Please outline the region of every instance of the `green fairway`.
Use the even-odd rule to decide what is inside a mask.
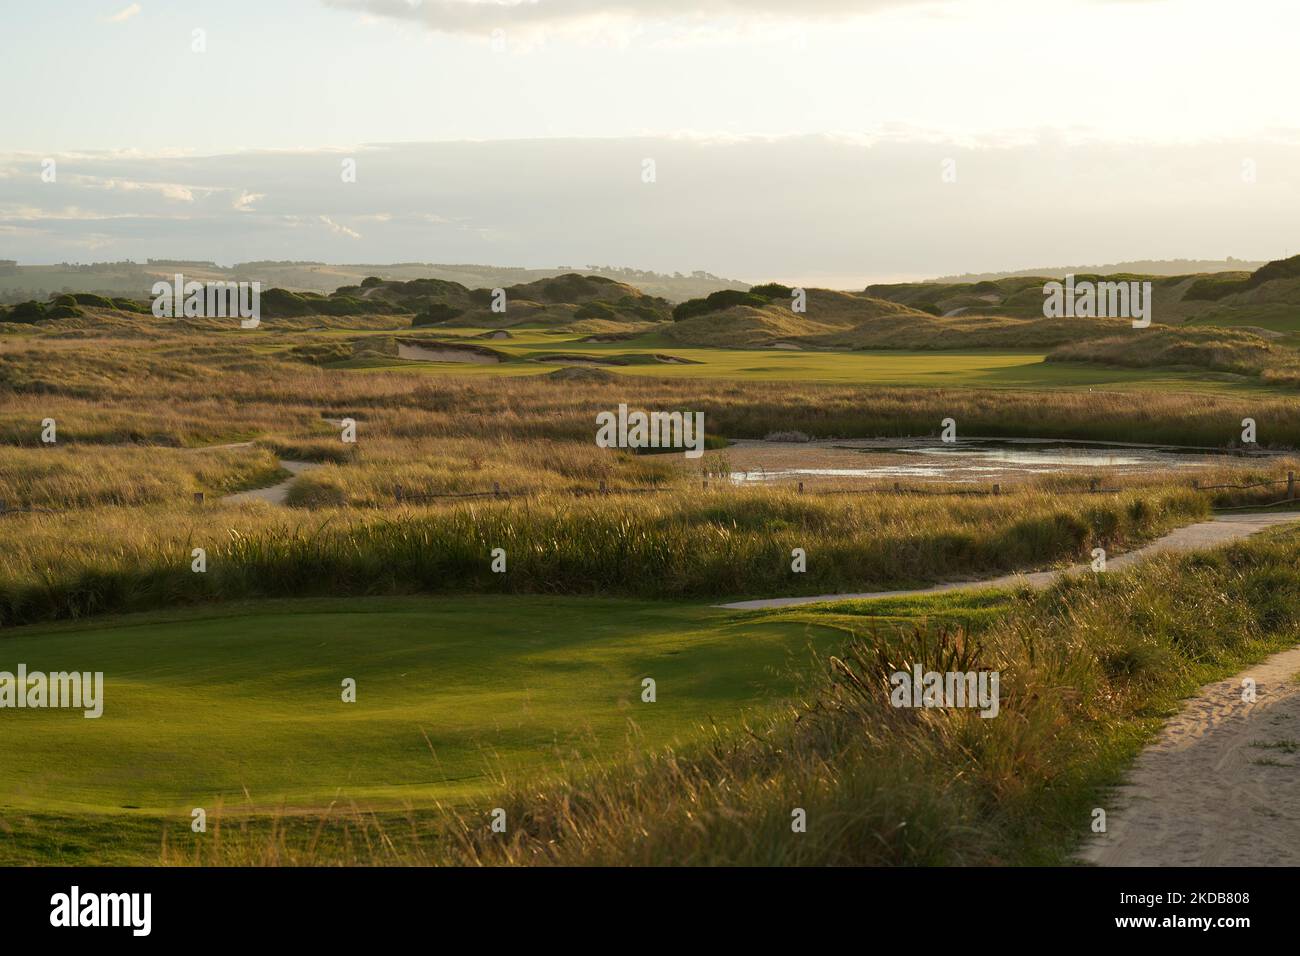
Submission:
[[[715,348],[682,346],[653,334],[618,342],[583,342],[584,336],[550,330],[511,328],[509,340],[478,341],[477,337],[490,329],[412,330],[435,341],[471,341],[500,353],[505,359],[497,364],[408,360],[371,355],[331,364],[333,368],[379,371],[401,370],[460,376],[508,376],[545,374],[563,366],[583,364],[554,356],[577,356],[612,374],[677,379],[718,379],[910,386],[959,386],[1029,388],[1172,388],[1203,391],[1269,391],[1264,387],[1241,376],[1195,371],[1108,367],[1081,363],[1046,362],[1044,352],[999,350],[943,351],[866,350],[838,351]],[[392,331],[368,332],[363,335],[392,336]],[[670,357],[678,362],[663,361],[656,356]]]
[[[796,669],[808,666],[810,641],[830,648],[838,632],[809,623],[747,621],[721,611],[664,604],[599,600],[496,597],[279,602],[72,629],[26,630],[0,641],[0,669],[104,671],[104,712],[98,720],[71,710],[3,710],[0,740],[0,810],[36,810],[55,813],[182,814],[197,806],[316,809],[340,799],[381,807],[469,799],[503,780],[526,782],[580,761],[605,759],[688,739],[701,725],[733,723],[745,709],[791,692]],[[656,680],[657,702],[641,702],[643,677]],[[343,678],[356,679],[356,703],[341,702]]]

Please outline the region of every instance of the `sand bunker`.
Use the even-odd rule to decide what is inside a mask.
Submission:
[[[442,343],[433,343],[428,346],[407,344],[398,342],[398,356],[403,359],[437,362],[447,362],[477,364],[495,364],[502,361],[501,356],[493,351],[479,347],[449,345]]]

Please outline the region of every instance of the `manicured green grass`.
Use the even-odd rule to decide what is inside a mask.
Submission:
[[[1183,388],[1204,391],[1268,390],[1235,376],[1196,372],[1106,367],[1081,363],[1045,363],[1045,353],[998,350],[966,351],[807,351],[768,349],[721,349],[683,346],[651,335],[622,342],[588,343],[581,336],[538,329],[510,329],[511,340],[476,341],[511,357],[502,363],[484,365],[361,357],[330,367],[382,371],[402,370],[458,376],[510,376],[544,374],[566,364],[533,361],[542,356],[565,354],[624,360],[632,364],[597,366],[612,374],[674,379],[815,382],[866,385],[1109,388]],[[463,340],[486,330],[477,329],[439,329],[434,333],[417,330],[436,340]],[[671,364],[652,359],[655,354],[684,359],[686,364]],[[392,332],[367,333],[388,336]]]
[[[834,627],[751,619],[697,606],[582,599],[485,597],[261,602],[212,611],[117,618],[94,626],[20,629],[0,641],[0,669],[104,671],[104,714],[97,721],[70,710],[0,710],[0,835],[11,825],[25,832],[23,847],[53,846],[50,825],[93,834],[99,817],[106,834],[123,824],[150,838],[142,849],[156,857],[162,818],[187,821],[192,807],[289,812],[318,810],[336,801],[383,808],[464,802],[506,784],[531,783],[579,763],[608,761],[690,739],[702,727],[734,725],[746,711],[789,695],[813,648],[831,648],[842,638]],[[55,815],[34,833],[16,822],[32,813]],[[341,702],[341,681],[357,680],[357,702]],[[641,702],[643,677],[656,680],[657,702]],[[0,836],[0,861],[14,858],[16,848]],[[152,828],[128,821],[139,816],[160,822]]]
[[[1293,344],[1300,331],[1300,307],[1291,304],[1263,303],[1250,308],[1234,307],[1218,307],[1212,308],[1188,320],[1187,324],[1195,326],[1252,327],[1269,329],[1290,334],[1289,343]]]
[[[529,788],[496,797],[510,818],[527,820],[523,838],[501,841],[473,816],[463,823],[454,847],[426,844],[416,859],[479,864],[642,865],[1065,865],[1090,834],[1094,808],[1115,809],[1114,786],[1167,717],[1204,683],[1222,679],[1300,640],[1300,579],[1295,570],[1297,538],[1293,528],[1210,552],[1159,556],[1127,570],[1067,577],[1044,592],[996,593],[833,605],[772,614],[772,619],[821,619],[856,631],[810,685],[803,705],[787,709],[741,738],[712,741],[696,750],[549,789]],[[998,717],[985,720],[971,708],[896,708],[891,705],[889,675],[914,667],[998,672],[1001,676]],[[994,615],[956,630],[933,618],[970,613]],[[882,617],[929,617],[921,628],[886,629]],[[806,810],[808,831],[791,836],[792,806]],[[332,854],[308,849],[292,859],[328,863]],[[209,862],[247,860],[245,850],[208,856]]]

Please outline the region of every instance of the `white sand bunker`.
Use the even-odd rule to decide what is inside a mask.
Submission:
[[[478,364],[495,364],[501,362],[501,357],[490,350],[467,346],[449,346],[438,343],[431,347],[398,342],[398,356],[403,359],[437,362],[448,362]]]

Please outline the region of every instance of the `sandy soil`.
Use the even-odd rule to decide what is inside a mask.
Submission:
[[[1126,783],[1107,803],[1107,833],[1095,835],[1080,854],[1081,861],[1108,866],[1300,866],[1300,681],[1300,647],[1278,654],[1228,680],[1206,686],[1163,729],[1157,740],[1138,757]],[[1243,679],[1256,681],[1256,702],[1242,702]]]

